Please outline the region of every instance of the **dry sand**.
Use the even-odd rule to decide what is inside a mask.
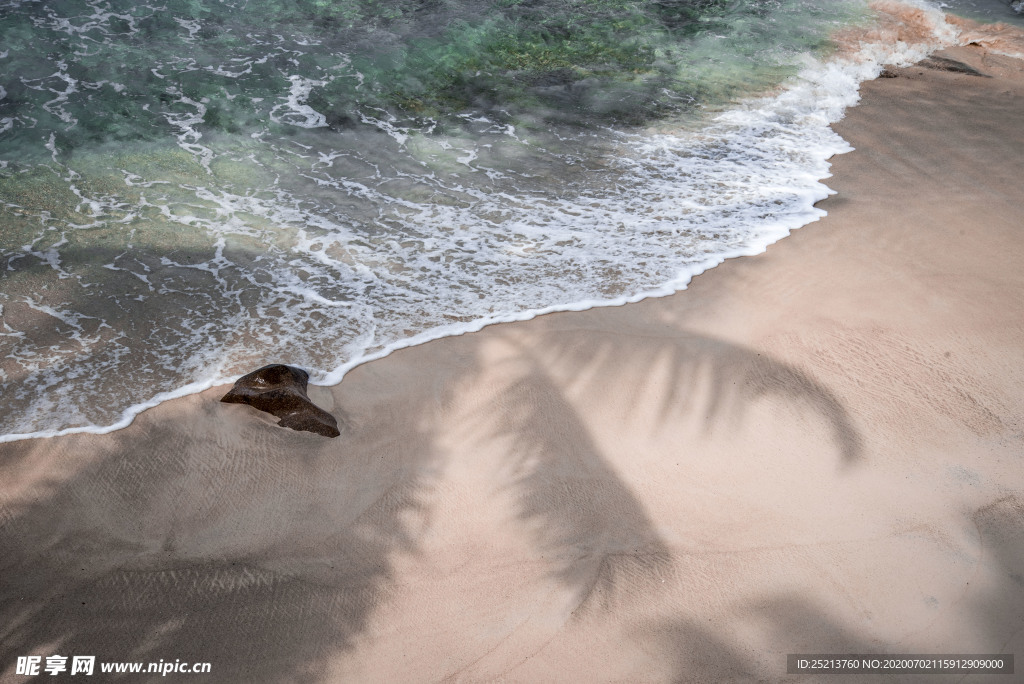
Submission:
[[[1024,63],[966,46],[944,54],[974,66],[988,78],[913,66],[863,86],[864,102],[835,127],[858,151],[834,159],[829,215],[755,257],[733,260],[699,277],[680,295],[617,308],[547,316],[405,350],[354,370],[338,388],[313,388],[312,397],[347,423],[338,440],[292,432],[246,406],[217,403],[227,387],[160,405],[117,433],[0,444],[0,682],[20,682],[13,664],[18,655],[96,655],[98,660],[210,661],[211,676],[149,677],[155,681],[278,682],[357,681],[821,681],[785,675],[787,652],[1024,653]]]

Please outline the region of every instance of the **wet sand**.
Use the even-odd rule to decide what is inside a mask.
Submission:
[[[1024,653],[1024,131],[1024,63],[969,45],[940,55],[970,65],[984,76],[915,66],[863,85],[863,102],[834,127],[857,151],[834,159],[828,215],[754,257],[733,260],[695,279],[687,292],[623,307],[552,315],[407,349],[354,370],[340,386],[309,393],[343,425],[339,439],[289,431],[247,406],[218,403],[227,386],[161,405],[119,432],[0,444],[0,682],[28,681],[14,673],[17,655],[95,655],[98,661],[208,661],[211,675],[135,676],[130,681],[303,682],[336,681],[822,681],[786,674],[787,653]],[[878,677],[877,681],[937,681],[936,677]],[[1005,681],[1012,678],[956,676],[955,681]]]

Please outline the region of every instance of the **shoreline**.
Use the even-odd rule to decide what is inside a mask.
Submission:
[[[984,40],[1001,40],[1006,37],[968,22],[962,25],[940,19],[932,12],[876,1],[876,9],[881,13],[878,25],[865,33],[863,29],[836,34],[841,58],[828,60],[788,82],[779,93],[743,100],[728,112],[714,119],[707,130],[741,131],[741,138],[758,137],[754,131],[789,117],[812,120],[803,132],[814,152],[776,201],[776,206],[762,208],[774,214],[770,223],[762,218],[761,225],[745,225],[746,236],[741,243],[679,268],[674,277],[633,293],[608,299],[587,299],[486,316],[465,322],[443,325],[387,344],[375,351],[365,352],[328,371],[288,358],[266,358],[263,363],[284,362],[303,367],[320,386],[336,386],[352,368],[386,357],[393,352],[439,339],[477,332],[488,326],[530,320],[543,315],[626,305],[647,299],[669,296],[685,290],[693,278],[731,259],[763,253],[768,246],[821,219],[824,213],[816,204],[834,192],[823,183],[831,176],[829,159],[852,148],[833,133],[826,123],[842,116],[843,111],[857,102],[859,84],[877,75],[886,59],[904,65],[952,39],[952,31],[972,29]],[[91,424],[34,431],[0,434],[0,443],[83,434],[105,434],[128,427],[139,414],[167,402],[230,383],[253,369],[254,365],[233,376],[205,371],[206,379],[194,380],[126,407],[108,424]],[[783,134],[781,143],[789,146],[797,142]],[[746,112],[767,110],[750,121]],[[69,397],[59,394],[57,401],[49,398],[53,406]],[[821,103],[807,108],[806,101]]]
[[[96,654],[99,660],[209,660],[216,681],[354,680],[799,680],[785,675],[785,653],[1015,652],[1024,647],[1024,605],[1018,579],[1024,566],[1024,423],[1024,316],[1019,173],[1024,137],[1012,115],[1024,110],[1024,63],[969,46],[940,52],[985,76],[915,65],[862,85],[862,102],[833,127],[856,151],[833,158],[826,217],[746,259],[732,259],[695,277],[684,292],[622,306],[548,315],[409,347],[353,369],[339,386],[310,386],[310,398],[338,417],[344,432],[336,441],[277,428],[269,415],[218,402],[227,385],[161,404],[116,431],[0,444],[0,529],[6,553],[0,681],[12,681],[15,655]]]

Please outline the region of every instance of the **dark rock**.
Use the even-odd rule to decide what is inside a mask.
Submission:
[[[240,378],[235,385],[220,401],[228,403],[243,403],[280,418],[278,425],[301,431],[308,431],[334,438],[340,434],[335,417],[313,404],[306,394],[308,374],[301,369],[279,364],[263,367]]]

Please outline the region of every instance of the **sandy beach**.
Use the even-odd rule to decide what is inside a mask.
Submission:
[[[159,405],[119,432],[0,444],[0,682],[29,681],[14,671],[18,656],[93,655],[100,661],[209,661],[210,675],[119,675],[125,681],[303,682],[601,682],[854,681],[848,677],[786,674],[789,653],[1024,653],[1024,140],[1024,62],[996,54],[980,44],[946,50],[937,56],[970,66],[978,75],[934,59],[862,85],[862,102],[834,127],[856,150],[833,159],[827,215],[753,257],[734,259],[696,278],[681,294],[622,307],[549,315],[409,348],[355,369],[336,388],[311,387],[310,397],[338,418],[343,432],[336,440],[278,428],[273,418],[245,406],[219,403],[228,386]],[[871,675],[856,681],[944,681],[938,676]],[[947,681],[1012,681],[1014,677],[949,675]]]

